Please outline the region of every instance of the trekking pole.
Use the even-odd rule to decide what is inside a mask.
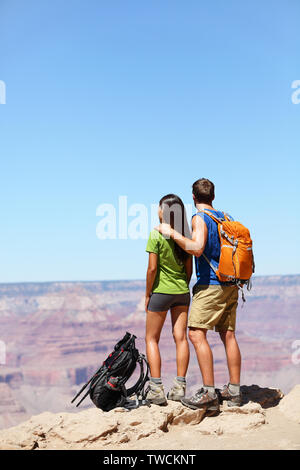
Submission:
[[[93,379],[99,372],[102,367],[102,365],[94,374],[90,379],[81,389],[72,400],[71,403],[73,403],[79,396],[83,391],[89,384]]]
[[[88,395],[90,391],[88,390],[81,400],[77,403],[76,407],[78,407]]]
[[[78,407],[89,394],[91,390],[91,389],[95,387],[96,383],[98,383],[98,381],[102,379],[106,372],[106,370],[104,370],[102,374],[99,377],[97,381],[91,387],[86,393],[81,400],[77,403],[76,407]],[[94,379],[98,372],[98,370],[94,375],[89,381],[83,388],[82,391],[86,388],[89,383]],[[77,395],[72,401],[72,402],[80,395],[81,391]]]

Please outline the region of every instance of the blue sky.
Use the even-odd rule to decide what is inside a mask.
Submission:
[[[0,79],[6,83],[6,105],[0,105],[0,149],[1,161],[0,184],[1,218],[0,245],[0,282],[64,280],[129,279],[144,277],[146,265],[145,240],[98,240],[96,208],[103,203],[117,204],[120,195],[127,195],[128,204],[139,203],[148,207],[169,192],[175,192],[187,203],[191,203],[191,185],[198,178],[207,177],[216,184],[215,207],[227,211],[250,228],[256,257],[257,275],[299,273],[299,140],[300,106],[292,103],[292,82],[300,78],[299,52],[300,42],[299,30],[300,4],[298,0],[279,1],[273,0],[242,2],[233,0],[204,2],[171,0],[143,2],[135,0],[74,0],[70,1],[0,0]]]

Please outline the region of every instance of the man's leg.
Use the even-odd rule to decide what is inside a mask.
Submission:
[[[197,328],[190,327],[189,332],[189,337],[191,341],[194,346],[197,357],[203,380],[203,383],[205,386],[214,387],[214,380],[213,359],[213,355],[210,347],[207,341],[206,334],[207,336],[207,329]]]
[[[208,286],[198,286],[194,291],[193,299],[188,322],[189,332],[189,338],[194,346],[203,380],[203,387],[198,390],[195,394],[189,398],[182,399],[181,402],[192,409],[205,409],[208,415],[214,415],[219,413],[219,401],[214,386],[214,379],[213,356],[212,351],[207,341],[207,330],[212,329],[218,321],[223,311],[227,304],[222,305],[221,297],[223,296],[223,291],[221,286],[216,286],[210,285]]]
[[[215,415],[219,413],[219,402],[215,391],[214,384],[213,357],[211,349],[207,341],[206,335],[207,333],[207,329],[190,327],[189,332],[189,337],[194,346],[203,380],[203,387],[199,390],[191,397],[182,399],[181,402],[185,405],[192,409],[205,409],[206,416]]]
[[[219,333],[222,340],[224,344],[227,358],[228,369],[229,373],[229,383],[222,388],[221,393],[223,400],[227,400],[228,406],[242,406],[242,396],[240,390],[240,383],[241,361],[241,356],[238,344],[235,335],[234,331],[228,330],[220,330]]]
[[[240,351],[235,335],[234,331],[228,330],[226,331],[221,331],[219,332],[221,340],[223,341],[226,353],[227,358],[227,362],[229,374],[229,380],[231,384],[240,384],[241,362],[241,356]]]

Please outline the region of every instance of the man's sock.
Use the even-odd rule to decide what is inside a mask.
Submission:
[[[208,394],[211,398],[215,398],[216,396],[215,388],[216,387],[212,386],[203,385],[203,388],[207,390]]]
[[[233,395],[239,395],[240,393],[240,384],[235,384],[229,383],[228,387],[229,389],[229,393]]]
[[[162,381],[161,377],[157,378],[150,377],[150,382],[151,382],[157,385],[162,385]]]
[[[185,384],[186,382],[186,378],[185,377],[177,376],[176,379],[179,383],[181,383]]]

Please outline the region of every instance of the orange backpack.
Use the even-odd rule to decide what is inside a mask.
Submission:
[[[214,271],[221,282],[235,283],[239,288],[246,284],[249,290],[251,287],[251,283],[250,279],[255,269],[254,259],[252,247],[252,242],[249,230],[239,222],[231,220],[224,212],[224,220],[217,217],[206,210],[201,210],[217,223],[220,242],[220,257],[218,269],[215,268],[203,252],[204,257]],[[244,293],[243,296],[244,301]]]

